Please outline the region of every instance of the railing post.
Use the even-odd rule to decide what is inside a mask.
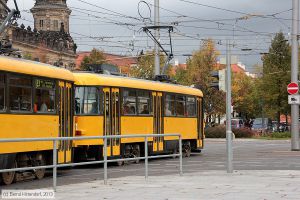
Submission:
[[[179,137],[179,146],[180,160],[180,176],[184,175],[183,174],[182,163],[183,162],[182,159],[183,154],[182,153],[182,138],[180,134]]]
[[[107,136],[105,136],[104,141],[104,147],[103,151],[104,155],[104,183],[106,186],[107,182]]]
[[[145,178],[147,182],[148,178],[148,138],[146,135],[145,140],[145,145],[144,149],[145,153]]]
[[[57,177],[57,140],[54,139],[53,142],[53,189],[56,193]]]

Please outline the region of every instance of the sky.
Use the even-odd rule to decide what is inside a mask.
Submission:
[[[290,41],[292,6],[292,0],[194,0],[160,0],[160,21],[161,25],[174,26],[172,37],[174,60],[179,60],[182,64],[194,51],[198,50],[205,40],[209,38],[215,41],[217,50],[220,52],[220,57],[225,57],[226,53],[226,41],[229,40],[233,45],[231,54],[237,56],[239,61],[246,65],[248,71],[254,71],[254,65],[261,62],[261,58],[260,53],[267,52],[272,39],[277,32],[282,31]],[[97,48],[109,53],[133,56],[137,55],[142,51],[151,51],[153,48],[153,42],[142,29],[142,27],[153,25],[154,9],[154,0],[67,0],[68,5],[72,11],[70,22],[70,33],[74,39],[78,46],[78,51],[88,51],[93,48]],[[18,23],[33,26],[33,19],[30,10],[34,4],[34,0],[17,0],[22,16]],[[168,34],[166,30],[162,30],[160,42],[167,51],[170,50]],[[9,0],[9,6],[13,7],[13,1]],[[241,51],[247,49],[249,51]]]

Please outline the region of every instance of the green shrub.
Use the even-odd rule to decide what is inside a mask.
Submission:
[[[255,132],[254,132],[247,128],[241,128],[239,129],[233,129],[233,131],[235,135],[236,138],[253,138],[251,137],[255,136]]]
[[[270,137],[275,138],[290,138],[291,137],[291,133],[289,132],[273,132],[275,133],[271,133],[270,136]]]
[[[223,125],[218,125],[220,126],[210,127],[206,129],[205,130],[205,134],[206,138],[226,138],[226,127]]]
[[[214,127],[210,127],[205,130],[205,134],[206,138],[226,138],[226,126],[222,125],[221,125]],[[236,138],[250,138],[254,136],[255,134],[255,132],[254,132],[249,129],[245,128],[240,128],[242,129],[233,129],[233,133],[234,133]]]

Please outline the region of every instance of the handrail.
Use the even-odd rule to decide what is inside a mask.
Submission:
[[[104,163],[104,183],[106,186],[108,177],[107,176],[107,164],[111,162],[141,160],[145,160],[145,176],[146,182],[148,179],[148,158],[161,158],[179,156],[179,173],[181,177],[183,173],[182,162],[182,139],[181,134],[142,134],[138,135],[119,135],[97,136],[88,136],[66,137],[62,137],[40,138],[20,138],[0,139],[0,143],[26,142],[53,141],[53,163],[52,165],[18,168],[4,169],[0,170],[0,173],[10,172],[17,171],[22,171],[38,169],[46,169],[53,168],[53,188],[56,192],[57,180],[57,168],[75,166],[89,165],[96,164]],[[79,163],[57,164],[57,141],[88,140],[96,140],[98,139],[104,139],[104,160],[98,161],[83,162]],[[107,139],[115,139],[118,138],[144,138],[144,148],[145,154],[143,157],[129,158],[116,159],[108,160],[107,157]],[[174,136],[178,137],[179,143],[179,153],[175,154],[162,155],[148,156],[148,138],[159,137],[169,137]]]

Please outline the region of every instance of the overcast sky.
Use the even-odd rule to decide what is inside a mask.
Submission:
[[[266,52],[275,33],[281,31],[285,33],[287,37],[291,29],[292,0],[192,0],[160,0],[160,20],[163,25],[175,25],[174,33],[172,34],[173,40],[173,46],[175,57],[184,63],[186,58],[183,54],[189,54],[198,49],[201,44],[203,39],[212,38],[217,44],[217,48],[221,53],[222,57],[225,53],[225,43],[226,39],[230,39],[234,41],[235,46],[232,53],[238,56],[239,60],[245,64],[250,72],[253,65],[261,62],[259,53]],[[153,25],[153,4],[154,0],[146,0],[139,4],[140,0],[69,0],[67,3],[72,11],[70,23],[70,32],[78,46],[80,51],[91,50],[93,47],[98,48],[110,53],[126,55],[137,55],[141,50],[145,51],[153,49],[153,43],[141,29],[144,26]],[[29,11],[33,6],[34,0],[17,0],[21,11],[22,17],[18,24],[23,23],[27,26],[33,24],[33,19]],[[161,31],[162,39],[160,43],[167,44],[167,35],[166,31]],[[240,50],[246,48],[253,50],[246,52]],[[149,18],[151,12],[152,21],[142,18]],[[143,2],[147,2],[151,9],[150,13],[147,5]],[[194,4],[188,2],[195,2],[199,4],[204,4],[207,6]],[[247,14],[254,15],[246,19]],[[13,0],[9,0],[10,8]],[[165,45],[165,49],[169,49],[169,45]],[[217,7],[222,9],[211,8]]]

